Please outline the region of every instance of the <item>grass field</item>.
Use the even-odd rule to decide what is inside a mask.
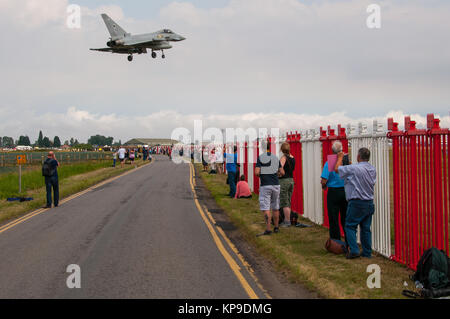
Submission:
[[[23,184],[27,193],[22,193],[20,197],[33,197],[34,201],[19,203],[21,202],[7,202],[6,197],[18,196],[18,180],[17,173],[6,174],[0,175],[0,223],[4,222],[10,219],[18,217],[30,211],[43,206],[46,202],[46,193],[44,183],[44,179],[41,174],[40,167],[26,172],[23,177]],[[60,199],[64,198],[90,187],[104,180],[118,175],[135,168],[135,166],[141,166],[145,164],[142,160],[137,160],[134,165],[127,165],[122,170],[120,166],[113,169],[111,161],[90,162],[61,166],[58,170],[60,189]]]
[[[329,236],[326,228],[313,224],[307,220],[301,219],[302,223],[314,225],[310,228],[295,228],[281,229],[280,233],[269,236],[255,237],[264,231],[264,220],[259,210],[257,196],[250,200],[233,200],[224,195],[228,192],[225,175],[210,175],[201,171],[201,167],[197,166],[197,171],[203,180],[218,204],[227,214],[231,220],[242,232],[247,241],[254,245],[262,255],[273,261],[279,271],[284,273],[291,281],[301,283],[310,289],[319,293],[322,297],[329,298],[402,298],[401,291],[405,289],[404,284],[405,280],[411,286],[407,289],[412,289],[412,283],[407,277],[413,273],[405,267],[387,259],[381,256],[375,256],[370,259],[363,258],[355,260],[348,260],[342,255],[337,256],[329,253],[324,249],[324,245]],[[366,282],[368,277],[367,266],[375,263],[381,267],[381,289],[368,289]]]

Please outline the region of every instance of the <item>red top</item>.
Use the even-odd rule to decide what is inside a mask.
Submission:
[[[245,181],[239,181],[237,185],[235,198],[246,197],[251,196],[252,194],[249,187],[248,183]]]

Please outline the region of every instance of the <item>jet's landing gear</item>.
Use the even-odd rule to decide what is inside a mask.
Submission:
[[[133,55],[129,55],[128,57],[128,61],[131,62],[133,61]]]
[[[162,59],[165,59],[165,55],[163,49],[162,51],[162,57],[161,55]]]
[[[152,55],[151,53],[152,58],[154,58],[154,60],[157,56],[156,52],[152,51]]]

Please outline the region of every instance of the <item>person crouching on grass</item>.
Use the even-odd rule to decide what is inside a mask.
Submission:
[[[272,233],[271,228],[272,215],[274,222],[274,233],[279,233],[279,205],[280,189],[279,176],[283,176],[285,174],[278,158],[270,152],[270,143],[268,143],[266,148],[267,152],[260,155],[257,160],[255,171],[255,175],[260,178],[260,186],[259,197],[260,209],[264,214],[266,225],[266,230],[263,235],[269,235]],[[266,144],[263,140],[262,145]]]
[[[245,180],[245,176],[243,174],[240,178],[240,180],[237,184],[236,188],[236,192],[235,199],[239,199],[243,198],[247,199],[252,198],[252,194],[250,188],[248,184]]]

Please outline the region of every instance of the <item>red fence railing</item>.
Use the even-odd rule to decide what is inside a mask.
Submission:
[[[448,191],[450,159],[448,155],[449,143],[449,130],[440,128],[440,119],[435,119],[433,115],[428,115],[427,129],[416,129],[416,121],[411,121],[410,117],[405,117],[405,131],[400,131],[392,118],[388,120],[389,136],[392,140],[393,185],[395,252],[391,258],[415,270],[419,258],[426,249],[433,247],[444,250],[449,254],[449,240],[448,236],[449,226],[449,196]]]

